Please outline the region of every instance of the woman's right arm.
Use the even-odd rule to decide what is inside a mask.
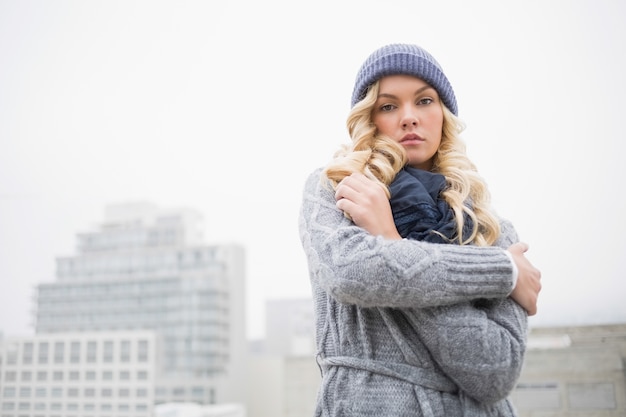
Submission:
[[[508,296],[514,288],[513,267],[508,255],[500,248],[437,244],[407,240],[392,240],[370,234],[367,230],[357,226],[337,208],[333,190],[320,182],[321,168],[309,176],[305,186],[300,215],[300,236],[308,260],[311,279],[325,291],[340,302],[368,307],[409,307],[416,308],[446,305],[481,298],[503,298]]]

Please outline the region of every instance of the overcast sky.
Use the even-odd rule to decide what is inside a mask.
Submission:
[[[248,336],[263,336],[266,299],[309,296],[308,270],[298,236],[297,219],[303,182],[310,171],[327,162],[338,146],[348,140],[345,125],[354,78],[361,63],[373,49],[391,42],[417,43],[429,50],[442,65],[455,90],[469,153],[490,186],[496,211],[513,221],[522,239],[530,244],[529,259],[542,270],[544,287],[533,326],[626,321],[626,240],[623,99],[626,95],[626,3],[618,0],[432,1],[292,1],[64,1],[0,0],[0,330],[7,336],[32,333],[33,286],[55,280],[55,257],[75,254],[75,235],[102,222],[106,204],[148,200],[165,208],[190,207],[204,214],[206,243],[240,243],[247,248]]]

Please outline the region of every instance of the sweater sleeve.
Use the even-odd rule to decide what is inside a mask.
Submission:
[[[426,307],[447,305],[480,298],[491,299],[506,298],[513,288],[513,268],[510,260],[502,248],[466,246],[432,243],[408,240],[387,240],[379,236],[373,236],[363,229],[355,225],[336,208],[333,190],[320,182],[321,169],[317,169],[307,180],[304,190],[299,222],[300,238],[309,263],[310,280],[339,302],[367,307]]]
[[[414,315],[407,314],[419,336],[443,371],[468,395],[481,403],[492,403],[506,398],[514,388],[521,372],[526,345],[527,325],[527,314],[519,305],[509,298],[494,300],[483,300],[478,307],[469,302],[455,305],[425,309]]]
[[[495,300],[477,300],[455,305],[407,311],[407,317],[435,360],[445,373],[469,396],[481,403],[492,403],[506,398],[513,389],[520,375],[527,341],[527,312],[509,297]],[[510,222],[502,222],[502,233],[497,245],[507,247],[517,240],[517,235]]]

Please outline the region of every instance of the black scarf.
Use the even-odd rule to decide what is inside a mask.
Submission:
[[[436,243],[451,243],[454,239],[458,244],[457,233],[457,224],[452,210],[448,203],[439,195],[446,187],[446,181],[443,175],[406,166],[397,174],[390,186],[391,196],[390,200],[394,221],[399,234],[404,238],[426,241]],[[464,215],[463,240],[470,236],[473,225],[470,216]]]

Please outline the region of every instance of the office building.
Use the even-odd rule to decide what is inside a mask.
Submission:
[[[62,417],[129,415],[136,417],[150,417],[153,413],[155,378],[157,369],[156,332],[143,331],[60,333],[7,339],[0,341],[0,417]]]
[[[111,205],[106,208],[104,222],[94,229],[78,234],[76,254],[56,258],[56,281],[37,286],[36,333],[40,335],[73,332],[104,332],[112,335],[120,331],[154,330],[157,336],[157,350],[154,400],[156,404],[172,401],[188,401],[204,404],[245,401],[246,394],[239,383],[243,377],[246,357],[244,287],[244,249],[237,245],[204,245],[202,239],[202,217],[190,209],[163,210],[149,203]]]

